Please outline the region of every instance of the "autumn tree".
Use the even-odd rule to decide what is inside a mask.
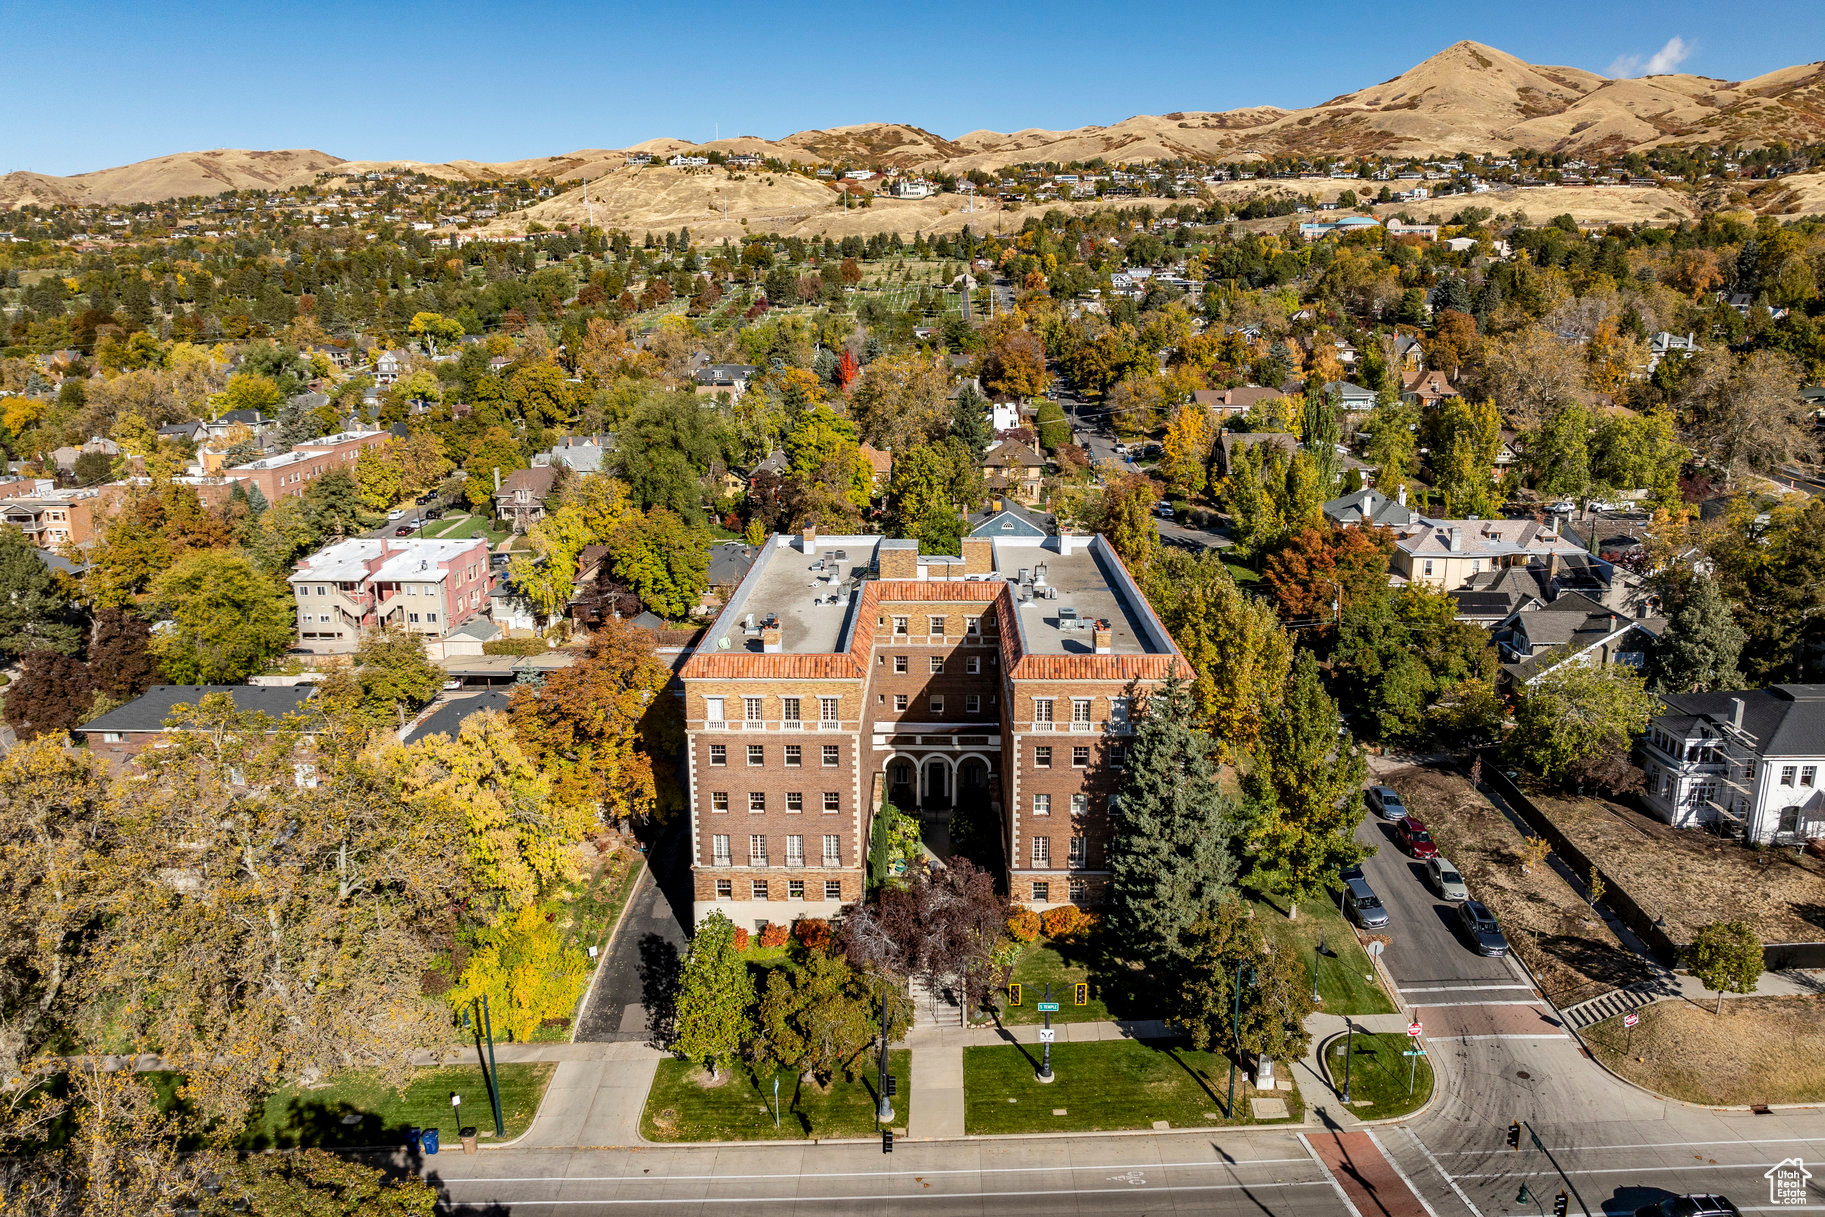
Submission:
[[[30,651],[52,651],[69,656],[80,650],[83,628],[57,575],[44,560],[44,556],[15,526],[0,526],[0,656],[13,661]]]
[[[1135,473],[1122,476],[1107,485],[1093,529],[1105,536],[1132,572],[1144,571],[1159,549],[1158,527],[1153,514],[1159,497],[1158,485],[1144,474]]]
[[[54,651],[41,650],[26,653],[20,664],[21,674],[7,689],[4,705],[5,720],[20,739],[33,739],[43,735],[66,732],[91,718],[94,699],[94,688],[88,668],[78,660]]]
[[[764,1059],[774,1060],[807,1078],[829,1080],[839,1069],[846,1078],[854,1079],[879,1031],[878,1001],[865,979],[840,955],[824,950],[803,950],[783,966],[770,969],[756,1014],[756,1052]]]
[[[1820,450],[1810,412],[1798,395],[1799,375],[1790,358],[1779,351],[1760,350],[1738,361],[1728,350],[1704,357],[1683,391],[1681,409],[1689,428],[1698,434],[1704,453],[1724,471],[1726,483],[1733,485],[1741,472],[1772,473],[1791,463],[1812,461]]]
[[[1312,1038],[1304,1025],[1313,1010],[1313,985],[1302,961],[1287,949],[1276,949],[1242,901],[1232,896],[1216,906],[1187,932],[1187,979],[1174,995],[1177,1016],[1189,1030],[1194,1048],[1231,1054],[1251,1053],[1258,1057],[1285,1063],[1302,1058]]]
[[[1508,743],[1517,760],[1548,781],[1563,784],[1595,782],[1612,789],[1627,789],[1628,770],[1639,776],[1627,759],[1635,738],[1643,731],[1657,704],[1640,674],[1620,664],[1564,663],[1548,671],[1521,691],[1515,711],[1516,727]]]
[[[159,679],[160,673],[151,645],[151,628],[143,618],[120,609],[104,608],[93,614],[86,654],[86,664],[90,678],[96,689],[118,702],[124,702],[141,694]]]
[[[981,381],[991,392],[1019,398],[1041,396],[1050,378],[1046,368],[1044,346],[1036,336],[1026,329],[1009,326],[992,345],[982,360]]]
[[[1324,692],[1313,653],[1301,650],[1281,701],[1269,710],[1241,788],[1256,812],[1248,843],[1254,883],[1289,899],[1289,916],[1296,916],[1298,904],[1323,890],[1340,868],[1360,860],[1365,850],[1354,841],[1358,797],[1367,768],[1362,750],[1344,727],[1333,700]]]
[[[262,670],[289,646],[294,630],[292,602],[287,589],[244,555],[234,551],[214,550],[187,553],[151,583],[151,600],[173,625],[155,640],[154,649],[162,670],[177,684],[233,683]]]
[[[1531,326],[1514,334],[1487,341],[1484,350],[1489,391],[1505,417],[1518,429],[1534,428],[1552,411],[1578,398],[1585,381],[1582,353],[1577,345],[1565,341],[1540,326]]]
[[[751,1010],[754,1000],[753,984],[746,965],[734,947],[734,925],[719,911],[713,911],[698,924],[681,969],[676,1002],[676,1021],[671,1049],[683,1058],[695,1062],[716,1078],[720,1065],[732,1060],[751,1031]]]
[[[608,539],[610,557],[616,576],[634,592],[647,607],[668,620],[683,620],[692,614],[709,584],[708,568],[709,533],[703,528],[691,525],[667,508],[655,507],[644,514],[629,514]]]
[[[531,902],[504,915],[498,922],[480,927],[460,977],[445,997],[453,1008],[461,1011],[485,996],[493,1024],[515,1041],[526,1043],[546,1020],[570,1019],[588,982],[588,961],[579,943],[567,942],[554,923],[555,909]]]
[[[1272,592],[1281,615],[1286,621],[1332,617],[1339,608],[1381,595],[1387,584],[1389,559],[1395,547],[1388,529],[1344,527],[1328,522],[1322,527],[1305,527],[1292,534],[1283,547],[1268,554],[1262,564],[1263,579]]]
[[[952,421],[948,370],[938,357],[914,352],[902,355],[888,355],[870,362],[851,394],[849,411],[863,441],[903,458],[921,444],[940,438]]]
[[[365,632],[358,643],[350,667],[333,674],[322,690],[324,698],[345,703],[341,711],[375,728],[393,724],[403,729],[410,713],[415,713],[430,702],[444,682],[444,669],[429,659],[423,636],[397,627]]]
[[[1170,491],[1179,498],[1189,498],[1200,492],[1205,485],[1214,436],[1209,410],[1194,404],[1183,404],[1174,411],[1162,444],[1163,452],[1161,470]]]

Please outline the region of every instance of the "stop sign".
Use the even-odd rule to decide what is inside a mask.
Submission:
[[[1408,1025],[1407,1034],[1411,1037],[1420,1037],[1422,1030],[1422,1024],[1418,1021],[1413,1021]]]

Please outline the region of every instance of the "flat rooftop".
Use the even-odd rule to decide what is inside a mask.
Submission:
[[[1044,655],[1093,654],[1092,622],[1105,619],[1111,626],[1110,654],[1154,654],[1168,649],[1149,639],[1154,633],[1150,611],[1132,602],[1140,597],[1113,561],[1101,554],[1102,546],[1080,541],[1069,555],[1032,547],[996,547],[996,574],[1011,583],[1018,581],[1022,569],[1028,569],[1033,591],[1031,600],[1016,592],[1022,647],[1027,653]]]
[[[807,654],[832,653],[840,649],[855,596],[863,581],[871,576],[880,536],[830,537],[819,538],[815,554],[807,555],[790,538],[771,537],[729,601],[706,642],[715,647],[724,635],[729,639],[728,651],[762,651],[758,625],[769,616],[778,616],[782,631],[782,652]],[[747,628],[750,614],[754,629]]]

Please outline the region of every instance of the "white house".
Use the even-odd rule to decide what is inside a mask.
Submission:
[[[1011,400],[991,403],[989,418],[992,431],[998,433],[1013,430],[1021,426],[1018,402]]]
[[[1718,822],[1756,843],[1793,843],[1825,836],[1825,800],[1819,784],[1825,773],[1825,684],[1779,685],[1766,689],[1663,696],[1668,711],[1650,720],[1639,746],[1645,776],[1644,801],[1652,813],[1678,828]]]

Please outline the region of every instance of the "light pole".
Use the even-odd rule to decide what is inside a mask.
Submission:
[[[1052,1002],[1051,997],[1051,983],[1048,981],[1041,1004],[1043,1015],[1042,1048],[1042,1062],[1036,1078],[1041,1082],[1051,1082],[1054,1076],[1050,1064],[1050,1054],[1052,1038],[1050,1024]]]
[[[1353,1024],[1350,1018],[1346,1016],[1346,1070],[1341,1100],[1347,1106],[1352,1102],[1351,1089],[1351,1075],[1353,1040]]]
[[[1229,1082],[1229,1096],[1226,1110],[1229,1118],[1234,1119],[1234,1096],[1237,1065],[1241,1051],[1240,1034],[1240,1001],[1244,967],[1248,969],[1248,982],[1252,985],[1255,980],[1254,968],[1245,961],[1238,961],[1233,993],[1232,1008],[1232,1057]]]
[[[878,1124],[889,1125],[894,1118],[895,1113],[888,1094],[889,1068],[888,1011],[888,995],[884,986],[882,995],[880,1044],[877,1083],[878,1102],[877,1113]]]
[[[1319,968],[1324,949],[1324,941],[1321,935],[1319,943],[1315,946],[1314,953],[1313,983],[1312,998],[1314,1005],[1321,1004],[1322,1000],[1319,988]]]

